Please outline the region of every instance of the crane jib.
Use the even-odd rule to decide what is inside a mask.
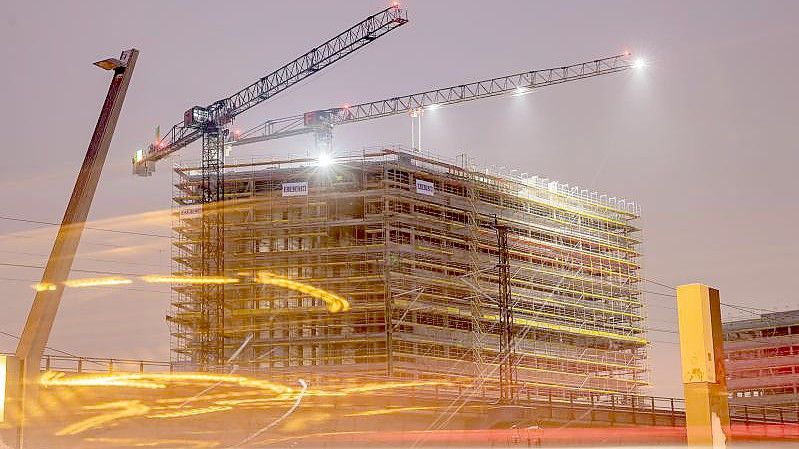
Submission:
[[[174,125],[162,139],[148,146],[147,151],[141,150],[137,151],[133,161],[133,170],[135,174],[147,176],[154,172],[154,163],[202,137],[203,132],[196,132],[210,126],[223,126],[231,122],[236,116],[276,95],[376,40],[380,37],[408,22],[406,11],[394,5],[370,16],[299,57],[230,96],[206,107],[196,106],[189,109],[184,115],[184,120]]]
[[[332,126],[380,118],[421,109],[432,108],[507,94],[513,95],[526,93],[533,89],[623,71],[634,67],[630,54],[626,53],[605,58],[588,61],[571,65],[530,71],[464,84],[381,100],[335,108],[312,111],[296,116],[270,120],[241,134],[232,144],[238,146],[310,133],[330,133]]]

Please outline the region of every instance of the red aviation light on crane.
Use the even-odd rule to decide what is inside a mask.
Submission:
[[[627,57],[631,56],[631,51],[627,49],[623,53],[623,55]]]
[[[394,1],[391,6],[394,8],[399,8],[399,3],[398,1]]]

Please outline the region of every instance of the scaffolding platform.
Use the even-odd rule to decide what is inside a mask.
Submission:
[[[205,206],[224,209],[224,275],[240,281],[224,285],[224,356],[243,369],[264,374],[300,373],[404,379],[446,380],[476,389],[496,383],[499,377],[498,253],[495,222],[507,226],[517,397],[594,398],[617,394],[636,394],[647,384],[645,314],[641,298],[639,208],[636,203],[593,193],[543,178],[494,173],[471,166],[464,156],[459,164],[396,146],[337,156],[323,166],[314,158],[305,158],[226,164],[223,205]],[[174,169],[173,274],[197,275],[201,274],[202,222],[200,167],[182,164]],[[170,315],[173,363],[184,369],[198,369],[209,348],[204,338],[217,320],[206,316],[201,286],[175,284]],[[349,301],[349,311],[331,313],[321,299],[256,281],[262,271],[334,293]]]

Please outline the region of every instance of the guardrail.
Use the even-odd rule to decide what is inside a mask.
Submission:
[[[599,422],[622,425],[685,426],[685,400],[680,398],[621,394],[588,395],[572,392],[552,392],[544,393],[521,389],[516,395],[515,401],[504,405],[535,408],[543,412],[540,416],[552,419]],[[436,401],[460,401],[499,405],[499,389],[493,385],[485,385],[475,388],[467,385],[449,386],[418,387],[403,391],[410,403],[427,400]],[[737,424],[753,425],[762,424],[799,424],[799,407],[781,407],[731,404],[729,410],[731,421]]]
[[[170,362],[116,358],[106,358],[58,355],[44,355],[41,360],[41,371],[57,371],[71,373],[110,373],[119,372],[132,373],[136,372],[140,373],[151,372],[172,372],[172,366]]]
[[[171,372],[171,364],[167,362],[144,360],[121,359],[109,358],[81,357],[47,355],[42,358],[42,371],[57,371],[81,373],[102,373],[125,372]]]

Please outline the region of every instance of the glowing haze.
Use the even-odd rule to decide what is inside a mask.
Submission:
[[[451,158],[465,151],[485,163],[542,175],[637,200],[643,205],[645,276],[668,286],[698,280],[719,287],[725,302],[770,309],[799,308],[792,284],[799,246],[794,236],[797,219],[795,170],[799,163],[794,131],[799,105],[797,50],[797,2],[547,2],[407,1],[411,24],[248,114],[235,124],[244,131],[262,119],[282,117],[314,109],[389,97],[535,68],[553,67],[614,54],[629,49],[645,62],[644,70],[552,87],[539,91],[428,111],[423,118],[423,147]],[[136,178],[129,174],[132,152],[155,139],[155,125],[172,126],[189,106],[208,104],[267,73],[389,2],[359,0],[344,2],[237,2],[220,14],[218,2],[118,3],[101,2],[6,2],[0,17],[0,56],[4,64],[0,94],[7,106],[0,111],[4,132],[1,216],[44,221],[60,220],[107,86],[108,74],[90,65],[133,45],[142,51],[92,210],[93,227],[134,231],[142,235],[86,230],[72,279],[105,279],[110,284],[67,289],[50,345],[78,354],[167,360],[169,335],[163,317],[169,302],[168,285],[142,283],[111,285],[110,278],[139,279],[143,274],[170,274],[169,217],[172,160],[160,164],[153,178]],[[0,276],[4,291],[0,330],[14,334],[20,331],[54,235],[52,226],[0,219]],[[668,288],[646,284],[651,329],[654,394],[678,395],[674,300]],[[338,149],[386,143],[410,143],[410,118],[402,116],[336,129],[335,144]],[[234,151],[233,158],[309,153],[313,137],[302,137]],[[16,341],[2,335],[0,350],[13,350]],[[177,158],[198,159],[196,144]],[[202,30],[215,30],[210,40]]]

